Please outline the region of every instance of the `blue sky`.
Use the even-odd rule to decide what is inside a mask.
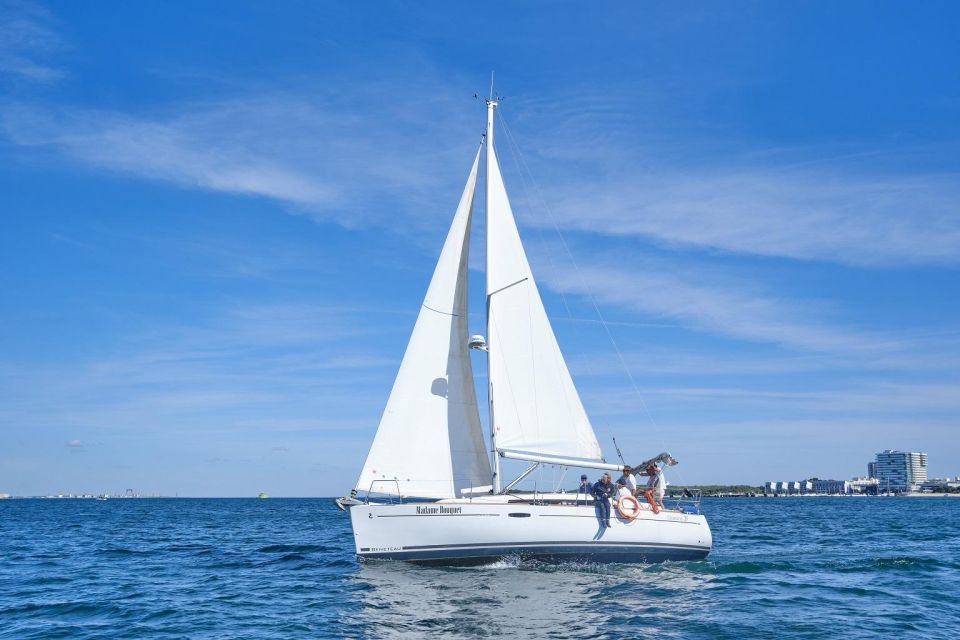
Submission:
[[[874,452],[886,448],[929,451],[931,475],[960,475],[960,74],[959,8],[953,3],[822,2],[693,4],[471,3],[37,3],[5,1],[0,15],[0,493],[139,490],[184,495],[334,495],[351,488],[367,450],[484,125],[484,107],[472,95],[486,90],[492,68],[503,100],[498,145],[507,185],[550,316],[608,459],[614,457],[611,433],[632,459],[668,449],[682,462],[670,476],[674,482],[751,482],[860,475]],[[640,392],[635,390],[592,305],[595,299]],[[481,284],[470,295],[477,332],[483,332]],[[482,243],[476,242],[471,263],[482,265]]]

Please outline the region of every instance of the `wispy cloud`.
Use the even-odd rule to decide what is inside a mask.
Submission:
[[[0,4],[0,72],[31,81],[46,83],[54,81],[63,76],[63,71],[48,61],[52,56],[66,49],[66,44],[55,28],[53,16],[42,6],[21,0],[3,0]]]
[[[860,265],[960,264],[960,175],[857,175],[828,169],[821,172],[806,170],[772,171],[766,168],[754,167],[725,172],[692,171],[683,173],[636,176],[612,183],[567,185],[554,194],[557,204],[554,214],[561,226],[597,233],[644,236],[666,244],[696,246],[729,252],[802,259],[824,260]]]
[[[652,126],[621,96],[601,105],[581,100],[568,112],[545,117],[536,99],[516,108],[522,134],[498,138],[510,188],[523,223],[615,236],[638,236],[668,245],[725,252],[870,266],[917,264],[955,265],[960,263],[960,176],[953,173],[929,173],[897,166],[873,167],[835,149],[712,151],[706,157],[684,137],[652,136],[639,146],[635,140]],[[460,187],[477,131],[475,111],[462,107],[461,87],[434,79],[406,80],[354,87],[350,103],[327,91],[306,86],[295,92],[266,91],[254,97],[241,95],[204,102],[170,104],[141,113],[64,108],[53,110],[29,104],[9,104],[0,111],[0,127],[16,145],[56,151],[86,166],[221,193],[262,197],[281,202],[291,210],[346,226],[395,225],[399,216],[414,227],[442,225]],[[528,160],[538,185],[526,193]],[[417,102],[395,96],[402,93],[432,96]],[[514,165],[513,143],[522,147],[519,164]],[[552,213],[545,216],[538,205],[542,195]]]
[[[659,113],[644,95],[588,94],[547,110],[535,101],[510,113],[514,134],[500,137],[498,144],[514,196],[526,192],[524,221],[531,224],[616,236],[638,236],[674,247],[807,260],[820,260],[860,266],[957,265],[960,261],[960,174],[950,170],[952,163],[938,163],[936,172],[925,168],[930,157],[956,158],[955,141],[924,149],[891,149],[888,143],[878,143],[878,147],[823,144],[791,149],[757,141],[729,140],[721,133],[678,129],[676,120]]]
[[[772,480],[787,480],[813,477],[842,478],[865,475],[867,462],[872,461],[874,452],[889,448],[932,452],[930,475],[955,475],[954,464],[958,451],[955,444],[956,420],[909,415],[889,416],[863,414],[819,416],[797,416],[790,413],[730,421],[718,410],[701,420],[679,420],[656,431],[663,434],[663,443],[682,463],[670,472],[670,481],[678,483],[716,483],[718,460],[744,460],[726,471],[725,482],[761,483]],[[624,449],[649,450],[649,430],[636,435],[627,429],[618,429],[618,442]]]
[[[649,413],[672,424],[675,416],[682,415],[688,421],[695,417],[707,424],[715,424],[718,420],[730,422],[729,416],[749,416],[778,421],[803,418],[827,421],[891,417],[935,419],[955,424],[960,405],[960,383],[939,381],[911,383],[884,381],[853,380],[833,384],[821,389],[762,386],[647,386],[642,389],[643,400],[629,388],[591,388],[585,395],[588,406],[595,409],[593,416],[603,419],[619,416],[641,416]]]
[[[357,323],[352,309],[298,304],[235,308],[206,321],[206,327],[163,326],[155,321],[152,332],[118,339],[115,356],[109,358],[70,360],[54,365],[26,363],[0,368],[0,390],[6,399],[0,411],[0,424],[16,424],[38,428],[143,429],[160,422],[171,433],[199,429],[206,433],[251,430],[264,434],[284,430],[327,430],[341,427],[357,417],[356,407],[363,406],[372,429],[385,391],[368,386],[372,371],[379,375],[396,364],[355,347],[343,352],[338,345],[371,330]],[[80,440],[72,440],[67,446],[80,447]]]
[[[446,91],[431,91],[440,97],[417,104],[423,120],[411,126],[398,103],[382,102],[373,94],[363,105],[339,103],[324,93],[276,94],[170,106],[162,113],[139,115],[67,108],[52,110],[25,104],[9,104],[0,111],[0,124],[8,139],[20,146],[55,150],[86,166],[210,191],[267,198],[280,202],[292,210],[349,227],[395,223],[398,213],[414,224],[434,225],[447,220],[435,210],[449,211],[470,162],[469,152],[480,138],[435,134],[439,129],[469,131],[458,111],[444,108]],[[389,93],[389,87],[375,90]]]
[[[812,309],[823,305],[816,301],[791,301],[757,291],[757,284],[727,277],[722,279],[705,269],[680,269],[651,261],[639,266],[612,265],[600,263],[583,266],[577,272],[571,267],[560,266],[546,271],[541,276],[551,288],[564,294],[589,295],[605,306],[615,306],[632,311],[676,320],[687,327],[734,337],[742,340],[775,343],[804,350],[832,352],[848,352],[875,348],[881,344],[880,339],[821,320]]]
[[[656,347],[643,351],[633,350],[622,353],[634,377],[640,379],[663,379],[669,376],[686,380],[736,377],[740,379],[764,380],[789,378],[800,379],[817,372],[846,375],[859,374],[954,371],[960,352],[957,344],[946,344],[943,352],[915,345],[889,353],[843,354],[807,353],[775,353],[760,355],[720,350],[716,352],[696,353],[683,349],[668,349]],[[572,373],[585,379],[624,377],[623,365],[615,354],[594,352],[589,354],[574,354],[566,357]]]

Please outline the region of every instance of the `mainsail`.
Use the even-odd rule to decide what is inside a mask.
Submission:
[[[457,497],[465,490],[490,485],[491,471],[482,435],[468,345],[467,308],[467,285],[468,255],[472,210],[480,153],[479,149],[433,275],[371,448],[356,486],[357,490],[437,499]]]
[[[523,248],[501,174],[493,143],[492,116],[496,101],[488,103],[487,148],[487,248],[486,271],[487,284],[490,412],[497,449],[534,454],[595,461],[602,459],[601,450],[558,345]]]

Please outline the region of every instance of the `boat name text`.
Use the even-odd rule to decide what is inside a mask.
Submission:
[[[428,515],[451,514],[459,514],[463,511],[461,506],[454,507],[438,506],[417,506],[416,511],[417,515]]]

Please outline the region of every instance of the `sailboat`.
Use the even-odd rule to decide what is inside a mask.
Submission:
[[[373,442],[352,494],[336,502],[349,513],[359,559],[393,559],[424,563],[484,563],[511,556],[549,559],[626,562],[703,559],[713,544],[710,527],[698,508],[663,508],[638,502],[615,511],[608,527],[591,497],[558,491],[523,493],[513,487],[543,465],[620,472],[624,466],[606,462],[560,349],[543,304],[519,234],[494,147],[494,114],[499,102],[492,96],[487,101],[486,133],[478,149]],[[469,334],[467,307],[468,252],[478,171],[484,149],[486,164],[486,337]],[[469,350],[487,352],[490,447],[485,446]],[[501,480],[502,460],[524,461],[529,465],[506,485]]]

